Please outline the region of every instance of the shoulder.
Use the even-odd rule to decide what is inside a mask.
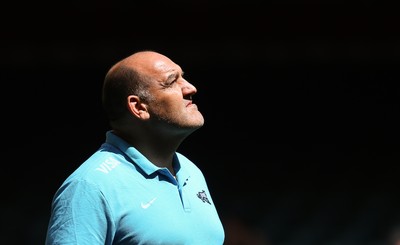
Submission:
[[[107,144],[105,144],[106,147],[102,146],[99,150],[94,153],[76,168],[68,177],[64,182],[63,185],[84,186],[90,186],[98,188],[100,190],[108,189],[115,185],[120,184],[119,182],[128,180],[130,178],[125,178],[125,175],[134,175],[138,173],[134,165],[130,162],[121,154],[118,152],[107,150]]]

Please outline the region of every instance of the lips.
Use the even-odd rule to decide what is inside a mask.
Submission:
[[[191,101],[190,103],[188,103],[186,107],[189,108],[193,108],[197,109],[197,105],[192,103]]]

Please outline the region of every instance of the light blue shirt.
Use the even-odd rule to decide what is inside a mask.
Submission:
[[[176,172],[176,180],[167,168],[160,168],[154,165],[138,151],[108,130],[105,143],[67,178],[57,191],[53,199],[51,213],[46,240],[46,245],[95,245],[122,244],[131,245],[138,244],[155,245],[159,244],[178,245],[223,245],[225,235],[224,230],[204,177],[200,169],[192,162],[180,153],[176,153],[174,157],[174,168]]]

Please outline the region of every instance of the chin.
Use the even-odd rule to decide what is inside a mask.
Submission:
[[[195,129],[197,129],[203,126],[204,124],[204,119],[199,120],[193,121],[187,125],[190,126],[188,127]]]

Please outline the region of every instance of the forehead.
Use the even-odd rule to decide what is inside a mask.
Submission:
[[[151,74],[158,73],[167,73],[181,71],[181,69],[179,65],[178,65],[169,58],[161,54],[152,52],[146,52],[136,55],[138,56],[134,56],[132,60],[133,64],[140,68],[143,72]]]
[[[148,78],[147,81],[149,82],[153,82],[157,81],[158,83],[162,83],[178,77],[183,75],[183,72],[180,66],[178,65],[166,56],[159,53],[153,52],[143,52],[141,53],[137,53],[133,55],[127,59],[128,66],[130,66]]]
[[[171,72],[175,71],[180,70],[180,67],[176,64],[170,60],[168,59],[158,59],[160,60],[155,60],[153,64],[153,68],[157,71],[167,73],[167,72]]]
[[[160,79],[165,80],[163,79],[168,79],[179,76],[179,75],[183,73],[181,67],[169,59],[163,59],[159,60],[156,60],[153,64],[154,72],[158,75]]]

